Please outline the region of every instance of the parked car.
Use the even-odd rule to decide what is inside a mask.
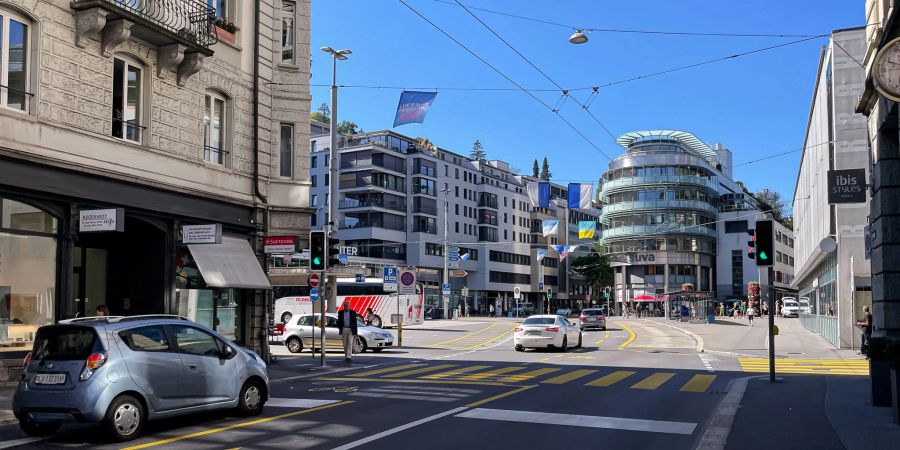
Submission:
[[[810,300],[808,297],[801,297],[799,301],[799,313],[804,314],[809,314],[811,313],[811,309]]]
[[[782,304],[781,313],[783,317],[798,317],[800,308],[798,302],[792,298],[786,297],[782,299]]]
[[[41,327],[37,331],[33,348],[24,361],[24,374],[13,397],[13,411],[23,431],[30,435],[47,435],[55,433],[63,423],[83,423],[100,424],[117,442],[136,438],[148,420],[218,409],[235,408],[246,414],[259,414],[268,398],[269,388],[265,362],[252,350],[240,348],[223,336],[199,324],[174,316],[135,316],[123,317],[79,319]]]
[[[579,318],[579,324],[581,331],[590,328],[598,328],[602,330],[606,330],[606,318],[601,308],[587,308],[581,311]]]
[[[285,327],[283,340],[288,350],[293,353],[300,353],[305,347],[316,351],[322,347],[319,321],[320,314],[294,315]],[[353,353],[363,353],[368,349],[374,352],[380,352],[385,348],[393,345],[393,335],[388,331],[375,327],[365,325],[362,319],[358,317],[357,329],[358,333],[353,349]],[[343,347],[342,339],[338,332],[337,314],[326,314],[325,335],[326,340],[325,347]]]
[[[514,335],[514,346],[517,351],[523,351],[527,348],[556,348],[564,352],[570,347],[580,348],[582,344],[582,335],[579,327],[560,315],[534,315],[525,319],[521,325],[515,328]]]

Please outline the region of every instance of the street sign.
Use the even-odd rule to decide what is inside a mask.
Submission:
[[[403,295],[408,294],[415,294],[416,274],[414,270],[410,269],[405,269],[400,271],[399,278],[399,294]]]
[[[398,278],[397,267],[383,267],[383,288],[385,292],[397,292],[398,288]]]
[[[544,284],[543,282],[539,282],[539,290],[543,290],[544,288]]]
[[[467,276],[468,273],[464,270],[450,270],[449,272],[449,276],[452,277],[463,277]]]
[[[456,246],[449,246],[448,249],[448,251],[452,253],[456,251],[457,255],[460,250],[460,248]]]
[[[338,257],[339,260],[341,264],[345,265],[348,264],[349,260],[349,256],[346,254],[340,254]]]
[[[308,285],[313,288],[315,288],[319,286],[320,282],[320,275],[316,273],[313,273],[309,275],[308,280]]]
[[[319,300],[319,296],[320,294],[318,289],[313,287],[310,291],[310,298],[311,302],[315,303]]]
[[[521,298],[521,289],[518,287],[514,287],[514,298],[518,300],[519,299]]]
[[[448,267],[452,269],[457,269],[461,266],[460,265],[458,261],[448,262]]]
[[[451,262],[456,262],[460,260],[459,256],[454,256],[450,255],[452,256],[448,256],[448,261]]]
[[[361,274],[357,274],[355,277],[355,281],[358,283],[363,283],[367,280],[364,279],[366,278],[365,275]]]
[[[448,283],[442,285],[442,295],[450,295],[451,291],[451,285]]]

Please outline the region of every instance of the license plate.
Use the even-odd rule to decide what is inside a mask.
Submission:
[[[64,384],[66,381],[66,374],[37,374],[34,378],[34,384],[40,384],[51,385]]]
[[[524,333],[527,335],[540,335],[542,331],[538,330],[528,330]]]
[[[587,320],[591,322],[593,322],[597,321],[597,319],[592,317],[589,317]]]

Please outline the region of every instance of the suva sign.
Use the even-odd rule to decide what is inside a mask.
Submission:
[[[651,254],[639,254],[637,255],[629,255],[628,260],[629,258],[629,263],[648,262],[655,262],[655,255]]]

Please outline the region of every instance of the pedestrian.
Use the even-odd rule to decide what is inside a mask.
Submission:
[[[719,304],[719,314],[717,314],[721,317],[724,317],[725,315],[725,307],[724,302],[723,302]]]
[[[860,352],[857,354],[862,354],[865,350],[866,343],[871,339],[872,328],[873,318],[868,305],[863,308],[864,318],[857,322],[857,326],[861,329],[861,343]]]
[[[108,308],[105,304],[101,304],[96,307],[95,312],[95,316],[100,317],[106,317],[110,315]]]
[[[495,309],[493,304],[489,305],[489,314],[490,316],[494,316],[495,314]]]
[[[781,317],[781,300],[777,300],[776,302],[776,306],[775,313],[776,317]]]
[[[747,317],[749,321],[749,326],[753,327],[753,321],[755,313],[755,309],[752,305],[748,308],[747,313]]]
[[[357,314],[350,307],[350,301],[345,301],[338,317],[338,330],[342,340],[345,356],[345,361],[352,362],[352,351],[353,344],[358,333]],[[324,352],[324,344],[323,349]]]
[[[367,308],[364,317],[364,321],[366,325],[370,326],[373,324],[374,318],[374,313],[372,309],[373,308]]]
[[[764,316],[768,317],[769,312],[768,309],[768,304],[767,302],[762,304],[762,311]]]

